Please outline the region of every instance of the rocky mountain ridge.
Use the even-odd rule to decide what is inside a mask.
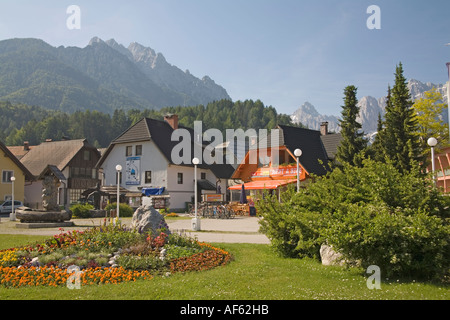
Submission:
[[[193,106],[223,99],[231,99],[224,88],[214,82],[210,77],[206,76],[200,79],[168,63],[161,53],[157,53],[152,49],[134,42],[126,48],[112,39],[106,41],[94,36],[86,47],[54,47],[39,39],[11,39],[0,41],[0,100],[41,106],[48,109],[72,112],[79,110],[96,110],[112,114],[115,109],[158,109],[168,106]]]
[[[362,125],[362,129],[368,136],[376,132],[378,115],[384,116],[386,104],[386,97],[375,98],[371,96],[365,96],[359,99],[358,104],[360,108],[360,113],[357,119]],[[329,123],[328,127],[331,132],[340,132],[339,122],[340,116],[330,115],[321,115],[310,102],[306,102],[301,106],[291,115],[291,119],[296,123],[299,122],[311,129],[319,130],[320,126],[320,123],[327,121]],[[422,97],[425,92],[430,90],[434,87],[444,96],[444,102],[447,102],[447,84],[434,84],[430,82],[425,83],[411,78],[408,82],[408,87],[410,91],[412,100],[414,101]],[[447,111],[444,111],[443,118],[447,123],[448,119],[448,115]]]
[[[125,55],[139,67],[151,80],[160,85],[184,94],[187,96],[192,96],[200,100],[200,104],[206,104],[211,101],[225,99],[231,99],[225,89],[214,82],[210,77],[206,75],[200,79],[192,75],[189,70],[183,71],[177,67],[168,63],[162,53],[156,53],[152,48],[146,47],[136,42],[132,42],[127,48],[117,43],[113,38],[104,42],[119,52]]]

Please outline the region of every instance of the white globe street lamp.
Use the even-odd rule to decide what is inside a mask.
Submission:
[[[201,227],[200,226],[200,219],[198,218],[197,211],[198,213],[197,201],[198,197],[197,192],[197,166],[199,163],[200,162],[198,158],[194,158],[193,157],[192,162],[194,165],[194,198],[195,212],[195,216],[192,220],[192,230],[195,231],[200,231]]]
[[[12,210],[10,214],[10,221],[14,221],[16,220],[15,213],[15,208],[14,204],[15,200],[14,189],[14,183],[16,179],[13,175],[10,179],[12,184]]]
[[[427,142],[430,147],[435,147],[437,144],[437,139],[433,137],[432,137],[428,139]]]
[[[433,137],[431,137],[427,140],[427,144],[431,147],[431,153],[432,167],[433,179],[435,184],[436,184],[435,169],[435,161],[434,152],[434,148],[437,144],[437,139]]]
[[[117,221],[119,221],[120,217],[119,209],[120,205],[120,175],[122,168],[122,167],[119,163],[115,168],[117,172],[117,194],[116,211],[117,212],[116,217]]]
[[[302,154],[302,153],[301,149],[295,149],[294,152],[295,157],[296,155],[297,169],[297,192],[301,191],[300,190],[300,185],[299,168],[299,158]]]

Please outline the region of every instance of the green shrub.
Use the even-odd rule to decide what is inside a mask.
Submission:
[[[172,245],[166,245],[165,248],[167,250],[166,255],[167,255],[167,259],[178,259],[178,258],[190,256],[196,253],[198,253],[202,251],[202,249],[195,248],[191,247],[184,247]]]
[[[171,233],[168,237],[167,242],[169,245],[183,247],[195,248],[196,249],[201,249],[201,246],[195,238],[189,237],[185,235],[181,235],[176,233]]]
[[[258,211],[262,217],[261,230],[269,237],[274,248],[284,256],[308,256],[318,258],[321,244],[328,243],[347,258],[360,261],[363,266],[378,265],[387,276],[398,276],[422,278],[440,277],[449,272],[450,250],[449,204],[448,197],[441,194],[435,187],[431,179],[420,174],[419,170],[406,174],[400,174],[392,164],[365,160],[362,169],[345,165],[324,177],[318,177],[306,188],[297,193],[292,187],[282,197],[282,204],[272,195],[257,203]]]
[[[266,195],[264,201],[259,201],[256,203],[258,212],[263,218],[260,222],[261,226],[261,231],[266,234],[271,241],[271,244],[278,253],[285,257],[305,257],[305,256],[318,258],[320,243],[319,225],[321,216],[315,212],[306,210],[299,203],[299,197],[297,197],[293,188],[289,188],[283,195],[280,203],[276,195]]]
[[[417,279],[431,279],[435,277],[441,277],[448,271],[449,265],[450,243],[450,228],[448,224],[443,224],[443,220],[438,217],[428,214],[423,211],[398,210],[393,212],[385,205],[361,205],[349,204],[347,209],[336,213],[328,227],[323,229],[323,236],[349,260],[359,260],[363,268],[373,265],[379,266],[386,277],[399,276]]]
[[[88,204],[75,204],[71,206],[70,209],[74,217],[81,218],[87,218],[91,217],[90,210],[93,210],[94,208],[92,205]]]
[[[150,255],[139,256],[133,255],[121,255],[116,261],[118,265],[126,269],[133,270],[159,270],[163,269],[166,263],[159,258],[158,256]]]
[[[125,246],[131,246],[140,241],[145,240],[145,235],[131,230],[127,230],[127,228],[123,226],[118,225],[116,226],[111,225],[102,227],[104,226],[89,229],[78,236],[78,239],[84,241],[85,243],[89,243],[91,250],[97,252],[106,251],[110,252],[116,250]]]
[[[128,205],[124,203],[120,203],[119,208],[119,213],[120,217],[132,217],[134,213],[133,209]],[[105,208],[106,211],[113,210],[114,210],[117,208],[117,204],[115,203],[110,203],[112,204],[108,204]]]

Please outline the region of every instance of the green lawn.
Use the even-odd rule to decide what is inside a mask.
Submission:
[[[154,299],[167,300],[171,299],[206,300],[218,299],[223,300],[250,300],[254,299],[265,300],[342,299],[437,299],[450,300],[449,286],[415,282],[403,283],[391,278],[382,282],[380,290],[368,290],[365,277],[362,269],[347,269],[340,267],[326,267],[315,261],[306,259],[286,259],[278,257],[268,245],[246,244],[214,244],[234,254],[234,260],[226,266],[207,271],[173,275],[168,277],[157,277],[149,281],[141,281],[116,285],[83,286],[78,290],[70,290],[65,287],[53,288],[42,287],[13,289],[0,287],[0,300],[9,299],[81,299],[89,300],[124,299]],[[7,248],[48,238],[40,236],[0,235],[0,249]]]

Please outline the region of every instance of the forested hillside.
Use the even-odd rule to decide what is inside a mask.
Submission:
[[[210,128],[216,128],[220,130],[241,128],[245,130],[249,128],[259,129],[263,128],[272,129],[278,124],[293,125],[289,116],[284,114],[278,114],[273,106],[266,106],[259,100],[255,101],[249,100],[232,102],[231,100],[220,100],[208,104],[191,107],[170,107],[159,110],[142,110],[134,109],[126,111],[117,108],[112,115],[96,111],[77,111],[71,114],[62,112],[50,111],[39,107],[23,105],[13,105],[8,102],[0,102],[0,140],[7,145],[20,145],[27,140],[32,146],[49,139],[59,140],[64,137],[72,139],[86,138],[97,147],[107,147],[111,141],[117,137],[130,126],[144,117],[162,120],[166,113],[176,113],[179,117],[179,124],[188,127],[193,127],[194,121],[199,120],[203,122],[203,130]]]
[[[58,111],[73,112],[80,110],[96,110],[111,114],[118,108],[126,110],[137,109],[143,110],[147,108],[158,109],[168,106],[205,104],[212,101],[230,98],[224,89],[207,76],[200,79],[169,64],[161,54],[157,54],[151,49],[134,43],[127,49],[112,39],[106,42],[94,37],[86,47],[54,47],[39,39],[11,39],[0,41],[0,100],[39,106]]]
[[[98,38],[93,38],[85,48],[69,47],[54,47],[38,39],[13,39],[0,41],[0,117],[0,140],[9,145],[21,145],[27,140],[33,146],[48,139],[59,140],[63,138],[75,139],[86,138],[97,147],[106,147],[127,128],[144,117],[148,117],[162,120],[166,113],[176,113],[179,117],[179,124],[188,127],[193,127],[194,121],[200,119],[203,123],[203,129],[216,128],[224,132],[224,129],[273,128],[278,124],[292,124],[290,116],[277,113],[274,107],[264,105],[261,101],[246,100],[233,102],[224,89],[207,76],[199,79],[189,73],[169,64],[161,54],[136,43],[131,43],[128,49],[111,39],[105,42]]]

